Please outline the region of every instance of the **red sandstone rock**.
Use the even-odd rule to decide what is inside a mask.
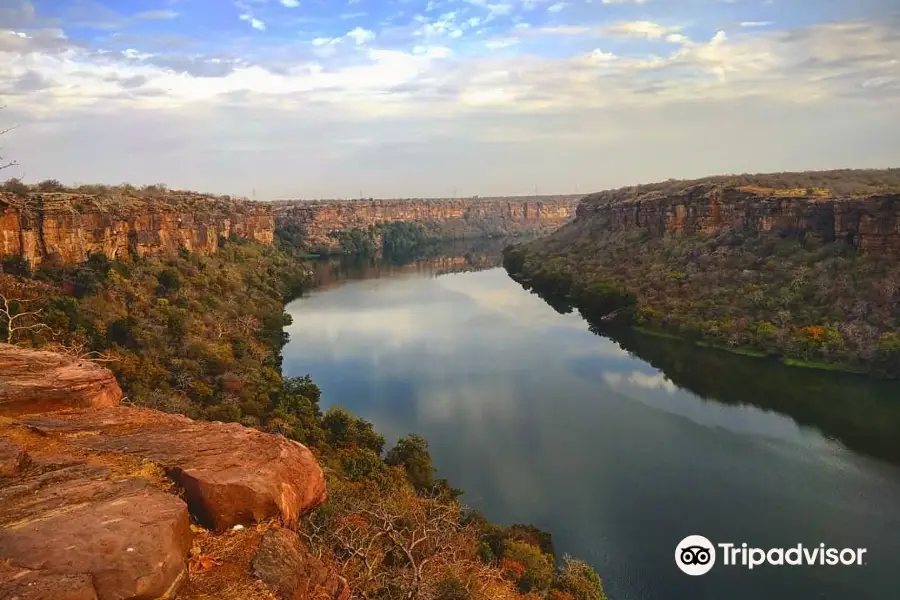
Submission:
[[[12,477],[21,473],[30,461],[30,459],[24,449],[4,439],[0,439],[0,478],[8,477]]]
[[[99,600],[90,573],[74,574],[32,570],[14,567],[6,561],[0,561],[0,600]]]
[[[266,532],[259,549],[251,564],[253,575],[263,581],[277,596],[280,600],[350,600],[350,590],[346,580],[335,573],[307,551],[296,533],[286,529],[273,529]]]
[[[488,235],[513,235],[528,232],[540,233],[553,231],[571,219],[575,213],[575,208],[581,195],[562,196],[474,198],[460,199],[410,199],[354,201],[281,201],[274,203],[275,219],[278,226],[290,225],[303,231],[305,243],[313,248],[324,247],[337,249],[339,244],[328,234],[334,231],[362,228],[377,224],[404,221],[414,221],[426,226],[433,234],[446,239],[481,237]]]
[[[588,221],[593,229],[610,231],[640,227],[657,235],[676,232],[691,233],[713,233],[731,228],[748,231],[767,231],[778,229],[815,232],[825,240],[847,240],[864,252],[892,256],[900,252],[900,194],[867,197],[771,196],[745,188],[725,187],[709,184],[699,184],[680,191],[666,192],[654,191],[630,195],[627,191],[617,190],[585,196],[576,212],[576,224]]]
[[[192,538],[187,507],[181,499],[154,488],[144,479],[115,479],[107,469],[67,460],[34,462],[33,466],[0,488],[0,559],[7,561],[0,586],[0,598],[20,597],[47,600],[89,600],[156,599],[174,590],[184,578],[186,558]],[[24,589],[29,595],[20,595]]]
[[[0,343],[0,415],[16,415],[49,411],[75,407],[114,406],[120,401],[122,393],[112,373],[106,369],[87,361],[83,361],[53,353],[30,350]]]
[[[28,199],[31,206],[41,208],[21,210],[21,200],[12,194],[0,192],[0,256],[22,256],[35,266],[50,258],[69,264],[83,262],[90,253],[103,253],[109,258],[122,257],[131,252],[140,255],[175,251],[183,247],[196,252],[211,253],[217,250],[219,236],[228,237],[232,235],[269,244],[273,243],[274,225],[271,209],[267,204],[215,199],[200,194],[168,193],[154,200],[126,197],[107,198],[75,193],[32,193]]]
[[[181,487],[192,514],[205,526],[220,531],[238,524],[246,524],[278,516],[287,525],[296,524],[301,515],[322,503],[327,496],[323,472],[312,453],[304,446],[278,435],[268,434],[233,423],[203,422],[150,410],[125,407],[99,409],[75,410],[21,420],[23,424],[46,434],[78,435],[72,437],[71,443],[97,451],[114,451],[147,458],[164,468],[167,474]]]

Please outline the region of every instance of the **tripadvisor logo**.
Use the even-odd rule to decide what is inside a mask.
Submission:
[[[751,570],[761,565],[784,566],[816,565],[825,566],[858,566],[864,564],[865,548],[845,548],[841,549],[828,547],[823,543],[813,547],[807,547],[801,544],[787,548],[774,548],[766,549],[751,547],[746,544],[722,543],[714,544],[704,536],[691,535],[680,541],[675,550],[675,561],[680,570],[686,574],[693,576],[703,575],[710,571],[717,561],[717,553],[723,566],[741,566]]]

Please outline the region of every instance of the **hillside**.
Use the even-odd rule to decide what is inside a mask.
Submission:
[[[578,206],[576,219],[547,237],[506,251],[505,264],[510,273],[526,285],[548,294],[562,311],[575,306],[599,319],[615,311],[615,318],[651,329],[665,329],[706,344],[779,357],[790,363],[827,365],[892,377],[900,376],[900,267],[895,259],[900,248],[900,169],[723,176],[691,181],[674,181],[610,190],[585,197]]]

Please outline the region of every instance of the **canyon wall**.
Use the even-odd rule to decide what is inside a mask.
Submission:
[[[744,186],[731,188],[712,185],[698,185],[677,191],[653,191],[641,194],[629,194],[625,189],[603,192],[585,197],[577,209],[576,223],[589,223],[593,230],[614,230],[626,228],[642,228],[659,235],[669,232],[712,233],[729,229],[756,231],[813,231],[827,241],[846,240],[864,252],[895,255],[900,251],[900,193],[841,197],[813,192],[801,195]]]
[[[104,253],[108,258],[123,257],[129,253],[140,255],[174,251],[180,248],[202,253],[216,252],[220,236],[228,237],[232,235],[269,244],[273,243],[274,223],[271,206],[263,204],[188,193],[169,193],[156,198],[140,198],[125,196],[108,197],[60,192],[50,193],[33,193],[25,197],[0,192],[0,258],[19,255],[35,266],[49,260],[67,264],[82,262],[92,253]]]
[[[340,248],[331,233],[393,222],[415,222],[423,225],[435,239],[451,239],[543,233],[555,230],[573,218],[580,195],[493,197],[458,199],[335,200],[331,201],[280,201],[273,203],[277,227],[298,231],[307,247],[335,250]]]

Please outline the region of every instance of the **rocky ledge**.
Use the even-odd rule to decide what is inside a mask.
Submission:
[[[291,600],[350,597],[345,581],[307,552],[292,529],[303,515],[327,498],[322,470],[308,448],[282,437],[231,424],[193,421],[185,417],[118,405],[122,395],[110,372],[91,363],[0,344],[0,599],[107,600],[166,598],[283,598]],[[235,589],[243,590],[238,597],[228,595]]]

